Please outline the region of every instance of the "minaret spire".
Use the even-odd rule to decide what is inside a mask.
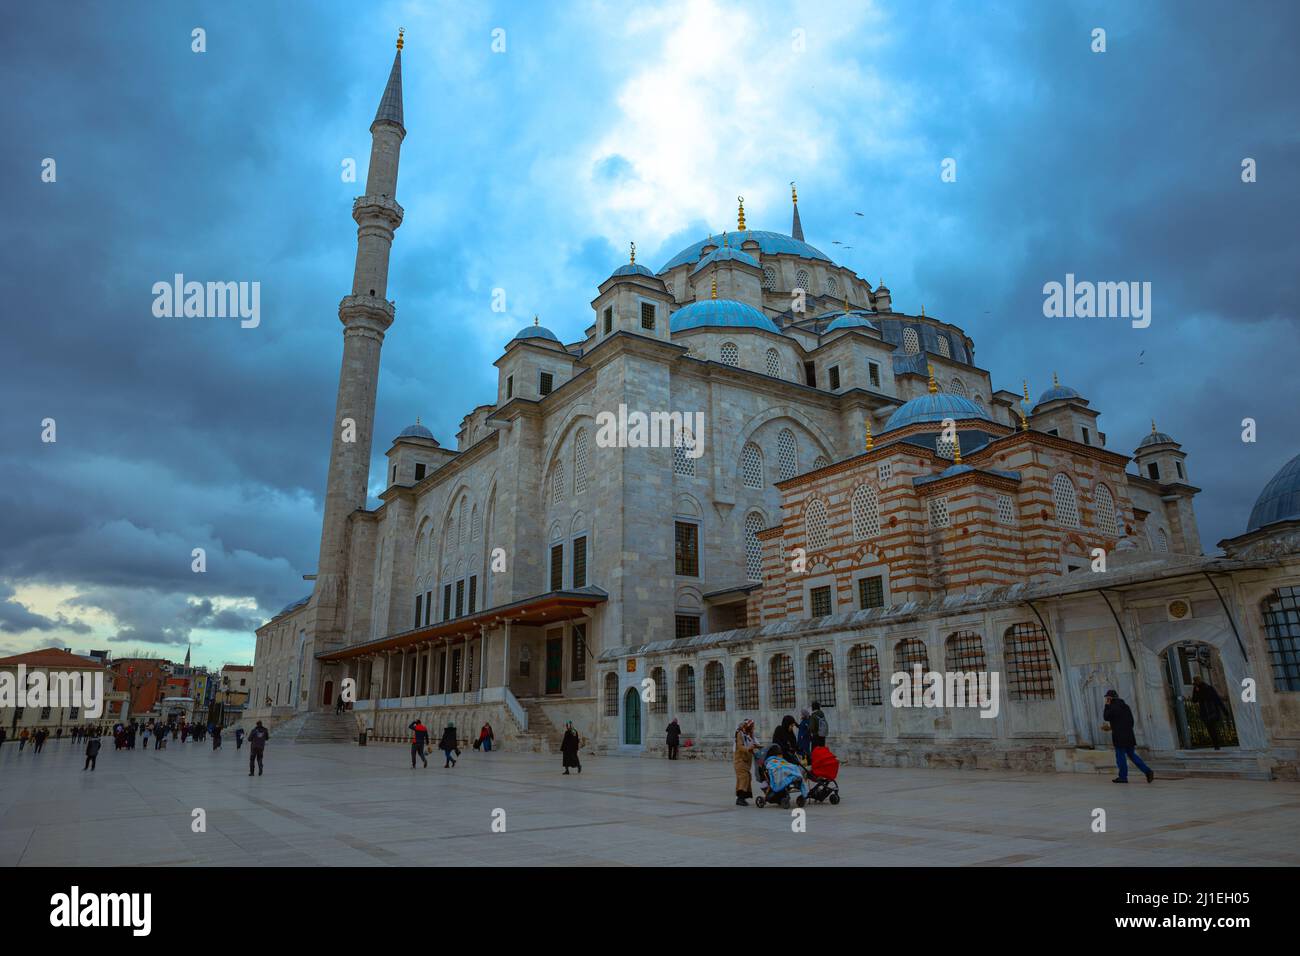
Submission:
[[[374,123],[385,121],[393,123],[404,130],[401,61],[401,52],[404,45],[404,28],[399,30],[396,53],[387,83],[374,119]]]
[[[804,241],[804,236],[797,204],[797,191],[794,181],[790,183],[792,190],[793,218],[791,235],[795,240]]]

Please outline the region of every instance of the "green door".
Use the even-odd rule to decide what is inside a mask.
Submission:
[[[545,693],[550,694],[561,694],[562,688],[563,638],[561,637],[548,638],[546,645],[546,680]]]
[[[641,717],[640,698],[637,688],[628,688],[624,698],[624,745],[641,745]]]

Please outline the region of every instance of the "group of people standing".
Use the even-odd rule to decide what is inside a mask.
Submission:
[[[412,732],[411,745],[411,767],[415,768],[417,756],[423,763],[424,767],[428,767],[427,754],[433,749],[429,746],[430,732],[418,716],[407,728]],[[460,754],[458,733],[454,721],[449,720],[444,729],[437,747],[443,751],[445,759],[444,769],[454,767]],[[475,750],[490,752],[495,736],[490,724],[485,722],[473,744]]]
[[[772,734],[772,745],[779,748],[782,758],[797,766],[809,764],[813,748],[825,747],[830,728],[829,723],[819,702],[814,701],[810,708],[802,709],[799,721],[792,715],[785,715]],[[736,806],[748,806],[747,801],[753,797],[752,784],[752,773],[755,755],[760,745],[755,732],[755,720],[747,718],[736,728],[733,764],[736,780]]]

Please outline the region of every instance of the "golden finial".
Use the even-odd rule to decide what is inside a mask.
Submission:
[[[399,32],[396,44],[397,51],[402,51],[404,44],[404,28],[399,28]]]
[[[636,248],[635,243],[633,240],[630,244],[630,263],[635,265],[635,256]]]
[[[954,464],[959,465],[962,463],[960,443],[960,438],[959,434],[954,434]]]
[[[1151,420],[1152,430],[1152,434],[1156,434],[1157,433],[1156,424],[1154,420],[1154,419]]]
[[[418,414],[417,416],[416,423],[417,426],[421,425],[421,418]]]
[[[792,193],[792,199],[793,203],[797,204],[797,190],[794,181],[791,181]]]
[[[1027,379],[1023,381],[1023,390],[1024,402],[1027,403],[1029,402],[1029,392],[1028,388]]]
[[[716,271],[711,277],[711,298],[715,300],[717,299],[717,294]]]
[[[1060,384],[1056,371],[1053,371],[1053,388],[1059,388]]]
[[[935,378],[932,364],[927,364],[927,367],[929,375],[929,383],[928,388],[930,394],[937,394],[939,390]]]
[[[871,451],[874,446],[874,442],[872,434],[870,417],[868,417],[865,422],[866,428],[866,432],[865,451]]]
[[[743,202],[743,196],[738,196],[739,209],[738,214],[738,231],[746,231],[745,217]]]
[[[535,327],[539,325],[539,318],[537,314],[535,314],[534,317],[534,325]]]
[[[728,236],[727,232],[724,230],[722,235],[723,241],[723,248],[729,248]]]
[[[1024,406],[1022,404],[1020,411],[1021,426],[1022,431],[1028,431],[1029,429],[1027,418],[1024,410]]]
[[[922,303],[921,308],[920,315],[925,318],[925,308],[923,304]]]

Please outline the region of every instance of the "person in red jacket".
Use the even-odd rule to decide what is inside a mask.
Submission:
[[[415,768],[417,754],[427,770],[428,765],[425,753],[427,746],[429,735],[427,728],[418,717],[408,726],[413,734],[411,742],[411,767]]]

